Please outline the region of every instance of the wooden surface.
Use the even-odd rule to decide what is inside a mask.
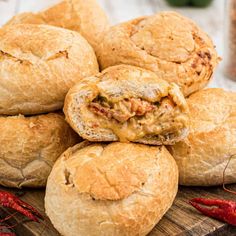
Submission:
[[[222,198],[231,200],[235,200],[235,195],[224,192],[221,187],[201,188],[194,188],[180,187],[176,198],[173,205],[162,219],[156,226],[148,236],[206,236],[204,235],[213,236],[236,236],[236,228],[202,215],[189,205],[188,201],[192,198],[197,197]],[[23,223],[16,227],[16,234],[20,236],[60,236],[51,225],[44,213],[44,205],[43,201],[44,195],[44,190],[28,190],[22,197],[22,199],[35,206],[45,217],[45,223],[40,224],[32,222]],[[11,223],[20,222],[23,220],[22,216],[18,214]],[[5,214],[10,214],[11,211],[4,209]],[[231,185],[230,188],[236,190],[236,185]]]

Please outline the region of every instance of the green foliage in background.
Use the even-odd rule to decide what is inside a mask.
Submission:
[[[206,7],[213,1],[211,0],[166,0],[170,5],[177,6],[191,6],[202,7]]]

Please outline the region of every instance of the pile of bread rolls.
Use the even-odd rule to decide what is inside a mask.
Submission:
[[[178,183],[185,185],[209,186],[222,184],[222,174],[229,157],[236,153],[236,94],[219,89],[205,89],[219,60],[211,39],[193,21],[173,12],[162,12],[152,16],[142,17],[110,27],[107,17],[95,0],[66,0],[39,13],[23,13],[14,17],[0,29],[0,184],[9,187],[44,187],[47,181],[45,203],[46,212],[56,229],[63,235],[77,236],[94,235],[147,235],[171,206],[177,193]],[[236,183],[235,169],[236,160],[232,159],[225,176],[226,183]],[[65,118],[61,110],[64,105]]]

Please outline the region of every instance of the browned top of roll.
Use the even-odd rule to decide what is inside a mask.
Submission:
[[[0,114],[11,115],[20,114],[35,114],[52,111],[62,108],[65,96],[70,87],[82,78],[98,73],[98,64],[93,50],[86,40],[76,32],[64,29],[46,25],[40,25],[19,24],[0,29]]]
[[[96,235],[111,235],[116,236],[125,235],[129,236],[138,235],[142,236],[147,235],[164,214],[171,205],[176,194],[178,182],[178,170],[175,162],[164,146],[160,147],[156,147],[144,145],[127,143],[113,143],[107,144],[90,144],[82,143],[67,150],[55,164],[48,180],[45,201],[46,212],[55,227],[62,235],[66,235],[69,231],[71,236]]]
[[[120,64],[129,64],[145,68],[155,72],[161,78],[172,82],[176,82],[182,89],[186,96],[204,87],[208,82],[219,60],[213,44],[210,38],[193,22],[189,19],[174,12],[162,12],[155,15],[147,17],[143,17],[126,22],[112,27],[107,31],[99,48],[97,53],[100,65],[103,69],[110,66]]]
[[[6,26],[14,24],[24,23],[35,24],[47,24],[65,28],[72,30],[77,31],[95,48],[100,42],[104,32],[109,28],[109,22],[107,17],[105,13],[98,4],[96,0],[65,0],[45,10],[38,13],[32,13],[28,12],[19,14],[15,16],[8,22],[7,22]]]

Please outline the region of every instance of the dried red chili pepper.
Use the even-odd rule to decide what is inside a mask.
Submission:
[[[20,213],[24,215],[31,220],[37,222],[39,222],[39,219],[43,219],[42,215],[33,207],[27,203],[19,199],[19,198],[12,194],[8,192],[2,191],[0,191],[0,205],[4,206],[5,207],[13,209]],[[5,217],[4,222],[6,219]]]
[[[16,234],[14,233],[6,233],[2,232],[2,234],[0,231],[0,236],[16,236]]]
[[[0,191],[0,205],[4,207],[10,208],[16,210],[16,212],[2,219],[0,219],[0,223],[3,223],[12,218],[12,217],[18,213],[20,213],[27,217],[29,219],[35,222],[39,222],[39,219],[43,219],[43,218],[39,212],[33,207],[25,202],[21,200],[16,196],[8,192],[2,191]],[[0,236],[16,236],[16,234],[12,232],[3,232],[3,230],[7,230],[14,228],[17,224],[16,225],[8,226],[4,225],[0,225]]]
[[[195,199],[190,200],[190,204],[203,214],[225,222],[232,225],[236,226],[236,202],[227,200],[215,199],[197,198],[193,198]],[[203,207],[203,205],[207,206],[208,207]]]
[[[6,225],[0,225],[0,229],[1,233],[0,231],[0,236],[16,236],[15,233],[11,232],[6,232],[4,231],[9,230],[17,226],[15,225],[8,226]],[[9,219],[13,217],[15,214],[13,214],[5,218],[0,220],[1,223],[4,222]]]

